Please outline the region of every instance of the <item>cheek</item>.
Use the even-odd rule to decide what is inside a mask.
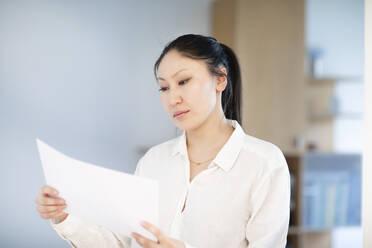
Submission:
[[[208,84],[210,83],[201,83],[194,88],[187,91],[187,101],[194,106],[197,111],[204,112],[210,112],[211,109],[213,109],[216,103],[216,95],[215,91],[212,86]]]

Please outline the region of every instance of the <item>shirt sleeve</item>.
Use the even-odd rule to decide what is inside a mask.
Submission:
[[[258,182],[251,199],[252,211],[246,227],[246,238],[249,243],[248,248],[275,247],[285,248],[289,223],[290,207],[290,179],[288,167],[285,159],[281,151],[278,149],[277,155],[270,160],[268,168],[272,168],[269,172],[265,172],[263,177]]]
[[[69,214],[66,219],[62,222],[55,224],[55,220],[50,220],[51,225],[60,237],[68,242],[72,247],[85,248],[103,247],[122,248],[130,248],[132,240],[131,237],[116,234],[108,229],[94,224],[83,221],[77,217]],[[137,166],[134,174],[140,177],[140,168],[143,161],[143,156],[137,164]]]

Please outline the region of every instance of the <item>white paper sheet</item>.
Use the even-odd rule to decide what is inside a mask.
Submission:
[[[145,220],[158,226],[158,185],[157,181],[97,166],[71,158],[54,149],[40,140],[36,139],[37,144],[46,180],[47,185],[55,188],[60,192],[60,196],[66,200],[67,205],[66,212],[83,219],[105,227],[116,233],[126,235],[130,237],[130,232],[137,232],[155,241],[157,238],[140,226],[140,221]]]

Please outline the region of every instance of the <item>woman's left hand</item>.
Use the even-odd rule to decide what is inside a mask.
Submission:
[[[160,229],[153,225],[145,221],[144,221],[140,223],[144,228],[156,236],[158,242],[155,242],[137,233],[132,233],[132,236],[136,239],[137,243],[141,245],[141,247],[148,248],[185,248],[185,244],[181,241],[165,236],[160,230]]]

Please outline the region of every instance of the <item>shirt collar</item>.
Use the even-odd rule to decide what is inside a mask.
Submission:
[[[246,134],[240,125],[236,120],[228,120],[231,125],[235,128],[232,134],[228,140],[219,152],[213,161],[215,163],[225,171],[229,171],[233,166],[244,143],[244,138]],[[183,131],[182,135],[177,138],[176,143],[172,152],[172,156],[179,154],[183,155],[188,158],[185,131]]]

